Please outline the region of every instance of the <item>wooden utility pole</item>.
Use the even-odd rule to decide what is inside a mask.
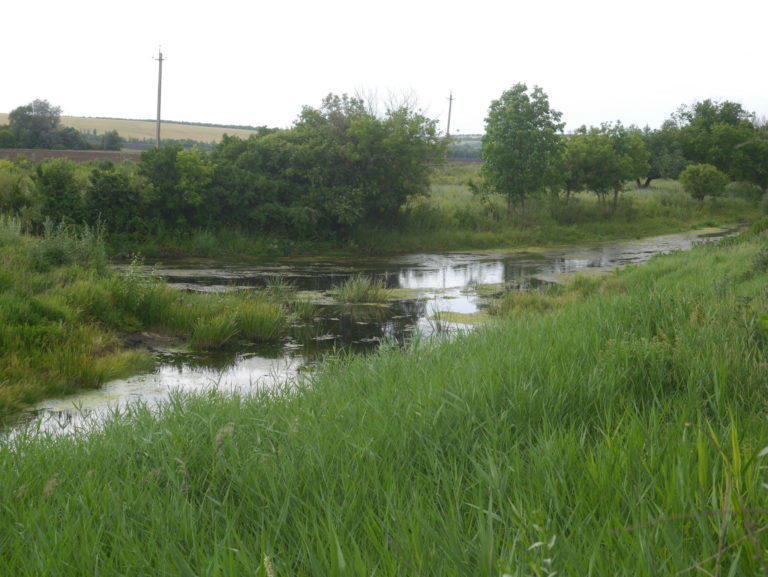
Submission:
[[[158,61],[158,84],[157,107],[156,136],[156,147],[160,149],[161,141],[160,133],[161,127],[161,104],[162,82],[162,66],[164,58],[161,49],[159,49],[159,56],[156,60]]]
[[[447,124],[446,135],[448,137],[450,137],[450,127],[451,121],[452,107],[452,103],[454,99],[451,91],[449,94],[449,107]]]

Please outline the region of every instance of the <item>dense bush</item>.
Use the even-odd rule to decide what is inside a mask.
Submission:
[[[726,196],[743,199],[752,202],[759,202],[763,195],[763,189],[759,186],[753,183],[744,181],[735,181],[726,185],[724,192]]]
[[[705,196],[720,196],[723,192],[727,183],[727,176],[713,166],[708,164],[695,164],[687,167],[680,175],[680,180],[685,190],[694,198],[698,200],[703,200]]]

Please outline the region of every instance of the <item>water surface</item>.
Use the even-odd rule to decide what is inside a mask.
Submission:
[[[111,382],[100,388],[69,397],[46,401],[33,408],[26,416],[25,424],[51,430],[71,430],[82,423],[132,401],[163,402],[173,390],[199,391],[212,387],[246,393],[292,379],[300,370],[308,370],[326,355],[348,351],[361,352],[373,350],[383,342],[405,343],[416,333],[428,337],[436,331],[471,330],[471,324],[439,322],[440,311],[470,315],[483,311],[493,296],[508,290],[526,290],[561,280],[564,275],[586,270],[597,271],[644,262],[656,254],[689,249],[696,243],[713,242],[730,233],[725,230],[710,230],[578,247],[526,252],[471,252],[436,254],[416,254],[386,258],[321,258],[285,259],[257,264],[220,263],[206,260],[184,261],[155,265],[153,271],[181,290],[210,291],[245,290],[264,287],[278,277],[317,303],[315,317],[291,327],[289,335],[278,344],[251,347],[224,354],[208,355],[169,350],[157,352],[158,366],[153,372]],[[385,305],[345,305],[333,302],[330,291],[356,273],[383,279],[394,290],[395,299]],[[462,317],[451,315],[452,322]]]

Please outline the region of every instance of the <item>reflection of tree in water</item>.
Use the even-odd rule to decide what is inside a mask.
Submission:
[[[410,336],[419,319],[426,314],[426,303],[420,300],[395,301],[386,306],[370,305],[327,305],[318,307],[318,315],[309,323],[291,328],[291,336],[302,346],[298,353],[306,357],[311,357],[342,349],[362,352],[374,349],[384,340],[403,342]]]
[[[495,284],[503,281],[504,267],[501,261],[489,261],[481,262],[454,264],[449,264],[434,268],[403,268],[398,275],[399,283],[402,288],[425,289],[457,288],[482,284]]]
[[[160,365],[175,369],[179,372],[190,370],[204,369],[224,371],[234,367],[244,359],[255,355],[268,359],[280,359],[286,355],[284,343],[269,343],[240,346],[235,349],[228,349],[217,351],[186,353],[173,352],[169,353],[156,353]]]

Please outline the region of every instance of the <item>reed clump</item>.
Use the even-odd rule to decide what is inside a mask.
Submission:
[[[349,303],[383,303],[388,301],[391,297],[391,291],[386,288],[386,282],[382,279],[357,274],[350,277],[346,280],[333,291],[335,298],[342,302]]]

